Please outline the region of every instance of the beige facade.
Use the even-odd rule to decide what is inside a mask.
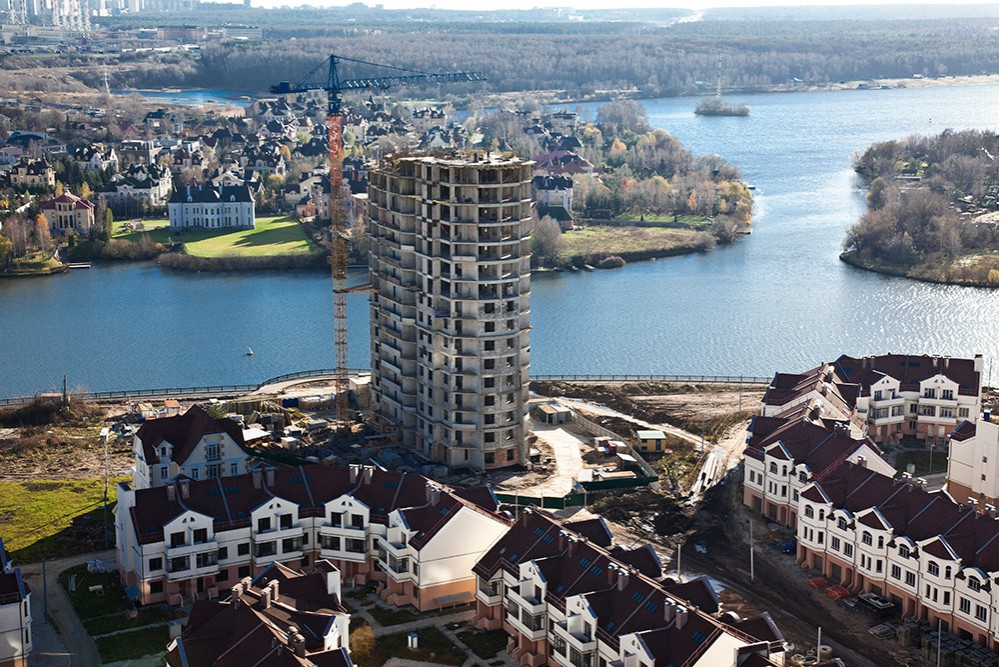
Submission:
[[[476,153],[451,158],[409,157],[386,161],[369,175],[369,226],[371,279],[374,290],[371,302],[372,413],[389,430],[401,431],[403,444],[449,466],[481,470],[521,464],[527,455],[530,292],[531,163],[511,156]]]

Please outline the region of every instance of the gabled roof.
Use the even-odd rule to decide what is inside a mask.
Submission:
[[[159,445],[165,441],[173,446],[171,460],[180,463],[184,462],[204,436],[212,434],[227,433],[241,449],[245,447],[242,430],[236,422],[228,418],[214,419],[200,406],[194,405],[185,414],[148,420],[136,431],[136,436],[142,443],[144,457],[148,465],[154,465],[160,462],[159,453]]]

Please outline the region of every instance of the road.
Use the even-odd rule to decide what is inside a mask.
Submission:
[[[36,563],[20,566],[25,579],[29,584],[35,597],[34,604],[36,610],[44,611],[43,591],[47,588],[48,615],[68,652],[72,667],[97,667],[101,664],[95,644],[81,623],[66,593],[58,582],[58,574],[68,568],[92,560],[99,559],[114,564],[116,556],[114,549],[101,552],[78,555],[60,559],[48,560],[45,565],[45,587],[42,583],[42,563]]]

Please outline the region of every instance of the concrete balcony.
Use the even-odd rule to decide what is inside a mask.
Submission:
[[[212,551],[218,552],[218,545],[216,540],[213,538],[205,542],[194,544],[188,544],[175,547],[167,547],[165,551],[165,558],[169,561],[168,559],[186,556],[191,556],[197,553]]]
[[[533,597],[534,596],[525,597],[521,595],[517,587],[510,587],[507,591],[507,596],[511,604],[515,604],[529,613],[535,615],[545,613],[547,606],[543,599],[540,600]]]
[[[539,641],[547,638],[547,631],[545,627],[545,620],[543,615],[531,618],[525,623],[518,617],[508,612],[506,615],[506,621],[515,629],[526,638],[532,641]]]

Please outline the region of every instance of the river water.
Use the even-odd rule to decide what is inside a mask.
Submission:
[[[630,265],[620,270],[536,275],[532,293],[532,371],[536,373],[691,373],[767,375],[777,370],[797,371],[845,353],[856,355],[891,352],[999,356],[999,290],[927,284],[865,272],[837,260],[844,231],[862,214],[864,201],[850,168],[850,154],[876,141],[950,129],[996,129],[999,86],[972,86],[746,96],[753,115],[743,118],[694,117],[695,99],[647,100],[650,122],[675,134],[695,153],[720,153],[742,170],[746,180],[757,187],[754,234],[710,253]],[[0,281],[0,396],[18,395],[59,386],[65,373],[71,385],[96,390],[252,382],[296,370],[332,365],[332,300],[329,276],[319,273],[266,273],[255,275],[198,275],[165,273],[149,263],[101,267],[48,278]],[[368,366],[367,297],[352,294],[348,300],[351,367]]]

